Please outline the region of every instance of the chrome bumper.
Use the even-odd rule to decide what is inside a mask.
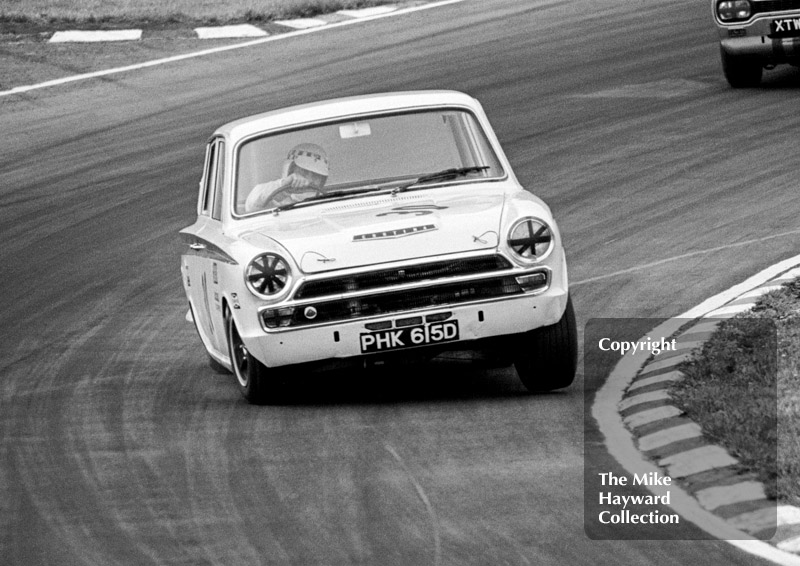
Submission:
[[[516,334],[558,322],[566,307],[567,293],[565,288],[552,287],[542,294],[517,296],[480,303],[431,308],[411,313],[396,313],[390,316],[344,322],[335,325],[300,328],[278,333],[265,333],[261,328],[241,336],[249,351],[269,368],[332,359],[352,358],[367,355],[361,349],[361,334],[370,333],[376,322],[384,321],[394,323],[409,316],[424,317],[450,313],[449,320],[458,320],[460,332],[459,339],[450,346],[482,339]]]
[[[717,23],[721,47],[728,55],[761,59],[765,64],[772,64],[800,61],[800,37],[769,37],[772,33],[771,25],[774,20],[793,19],[800,21],[800,11],[793,11],[788,13],[763,13],[746,22],[726,24]]]

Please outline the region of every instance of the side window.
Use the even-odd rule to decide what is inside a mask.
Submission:
[[[217,159],[216,177],[213,206],[212,217],[217,220],[221,220],[221,213],[223,197],[223,190],[224,186],[223,182],[225,171],[225,146],[224,142],[220,140],[216,145]]]
[[[214,192],[214,181],[216,177],[217,159],[217,148],[218,144],[212,141],[207,147],[206,158],[203,177],[201,182],[199,203],[198,210],[198,214],[210,215],[210,208]]]

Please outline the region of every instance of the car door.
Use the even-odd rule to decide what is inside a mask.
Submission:
[[[222,181],[224,173],[224,139],[215,137],[207,146],[203,175],[199,187],[197,214],[197,220],[193,226],[182,231],[183,239],[187,247],[182,253],[182,265],[185,285],[196,327],[204,344],[211,354],[217,357],[227,357],[218,273],[219,259],[213,241],[218,241],[221,228]]]

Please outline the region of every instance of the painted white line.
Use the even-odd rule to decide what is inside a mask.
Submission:
[[[619,407],[621,411],[637,405],[649,402],[671,399],[665,389],[656,391],[639,394],[628,397],[621,401]]]
[[[389,13],[398,10],[397,6],[391,5],[385,5],[383,6],[378,6],[360,9],[348,10],[341,10],[336,13],[346,16],[356,18],[360,18]]]
[[[221,39],[243,37],[263,37],[268,36],[267,32],[260,28],[249,24],[236,25],[209,27],[199,27],[194,29],[199,39]]]
[[[712,487],[697,491],[695,495],[702,506],[710,510],[726,505],[743,502],[763,499],[767,498],[763,486],[760,482],[750,481],[738,483],[734,485]],[[774,509],[771,516],[774,524],[776,515]]]
[[[775,529],[776,525],[776,513],[774,507],[768,507],[754,511],[741,514],[727,519],[727,522],[733,526],[743,531],[751,533],[757,533],[769,529]]]
[[[681,372],[676,370],[668,373],[644,379],[634,382],[628,389],[629,393],[638,389],[651,385],[667,382],[672,382],[681,380],[684,376]]]
[[[778,279],[777,280],[781,281],[786,280],[790,281],[800,277],[800,268],[796,268],[787,272]]]
[[[679,338],[676,344],[679,350],[694,350],[701,347],[705,344],[705,341],[689,341],[681,342]]]
[[[679,255],[649,263],[636,266],[615,272],[601,275],[577,281],[570,282],[570,286],[578,286],[603,280],[644,270],[649,270],[655,267],[668,263],[707,254],[734,248],[746,246],[750,246],[754,244],[795,235],[800,234],[800,229],[790,231],[727,245],[715,247]],[[771,279],[767,277],[764,281]],[[776,275],[782,272],[779,270]]]
[[[598,390],[591,412],[605,438],[605,444],[609,452],[628,472],[637,474],[662,473],[658,467],[644,458],[635,445],[632,435],[626,428],[616,408],[623,396],[625,389],[641,368],[646,358],[635,355],[629,355],[622,358],[614,368],[603,386]],[[678,487],[647,486],[656,495],[663,496],[670,490],[672,506],[682,517],[696,525],[711,535],[755,556],[761,557],[781,566],[800,566],[800,556],[790,554],[767,543],[755,539],[700,506],[696,499]],[[694,319],[729,302],[739,295],[761,285],[800,264],[800,254],[767,268],[743,282],[707,300],[679,316],[664,322],[649,333],[670,336],[686,323],[686,319]]]
[[[739,299],[752,298],[758,298],[770,292],[782,289],[782,285],[767,285],[753,290],[740,296]]]
[[[298,19],[286,20],[275,20],[273,23],[299,30],[303,30],[327,25],[329,23],[324,20],[313,18],[296,18]]]
[[[667,362],[671,361],[674,363],[681,363],[681,362],[691,358],[697,347],[689,347],[687,348],[681,347],[680,343],[676,342],[676,350],[666,350],[658,354],[643,371],[643,373],[650,372],[649,366],[657,363],[667,365]]]
[[[644,411],[630,415],[624,419],[625,424],[632,428],[637,428],[658,421],[681,415],[682,411],[676,407],[671,405]]]
[[[661,361],[656,361],[648,364],[644,367],[643,372],[652,372],[676,366],[692,358],[692,352],[686,352],[686,353],[671,357]]]
[[[778,547],[783,550],[796,553],[800,551],[800,536],[798,536],[778,543]]]
[[[4,91],[0,91],[0,97],[24,93],[36,90],[127,72],[134,71],[176,62],[254,46],[296,37],[303,35],[379,19],[393,17],[463,2],[467,0],[443,0],[422,5],[399,9],[390,13],[332,23],[325,26],[285,33],[226,46],[222,46],[181,55],[164,58],[127,66],[66,77],[32,85],[20,86]]]
[[[127,30],[107,30],[85,31],[81,30],[59,31],[55,32],[48,42],[52,43],[79,42],[100,42],[123,41],[135,41],[141,39],[142,29],[129,29]]]
[[[702,472],[734,465],[739,462],[720,446],[705,446],[682,452],[662,459],[657,463],[661,466],[667,468],[667,475],[674,478],[681,478]]]
[[[685,336],[701,334],[708,335],[706,339],[714,332],[715,332],[722,322],[721,320],[710,320],[698,319],[704,321],[696,324],[687,330],[681,336]]]
[[[729,318],[751,310],[755,306],[755,302],[735,305],[731,305],[720,308],[706,314],[705,317],[710,318]]]
[[[656,449],[678,441],[691,439],[702,436],[702,429],[695,423],[689,423],[663,430],[644,436],[639,439],[639,446],[640,450],[647,451]]]
[[[793,525],[800,524],[800,508],[787,505],[782,505],[777,507],[777,514],[778,526]]]
[[[715,331],[722,322],[718,320],[716,321],[704,321],[697,324],[685,331],[684,335],[711,332]]]
[[[746,292],[760,286],[800,263],[800,255],[798,255],[778,263],[749,278],[743,282],[717,295],[708,299],[680,316],[679,318],[698,318],[704,316],[709,312],[721,307]],[[800,233],[800,231],[795,231],[795,233]]]

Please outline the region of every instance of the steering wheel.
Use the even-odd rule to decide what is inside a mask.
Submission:
[[[321,190],[312,186],[297,188],[291,186],[287,186],[279,189],[272,193],[264,205],[266,209],[273,208],[287,204],[285,196],[288,197],[291,203],[291,195],[294,193],[306,193],[313,192],[313,197],[319,196],[325,193]],[[285,197],[282,199],[277,198],[281,196]],[[281,200],[285,202],[278,202]]]

